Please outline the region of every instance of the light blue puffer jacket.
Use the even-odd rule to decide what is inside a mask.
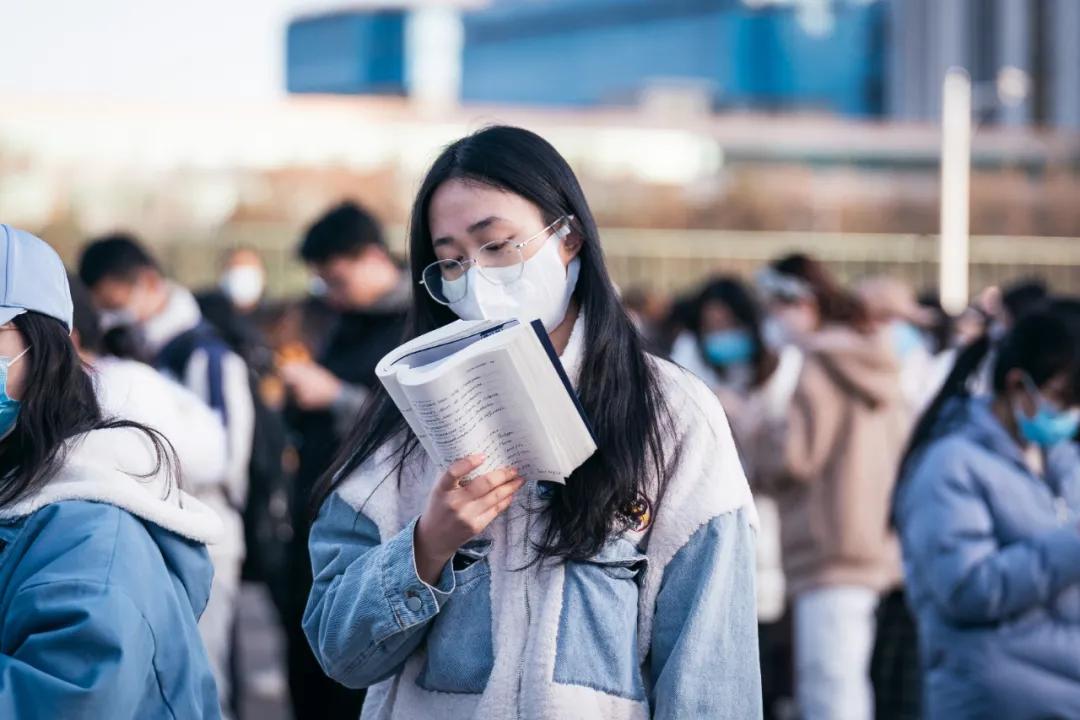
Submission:
[[[1036,476],[1025,464],[1021,449],[992,414],[988,398],[958,401],[946,409],[936,437],[916,461],[897,498],[896,516],[902,540],[909,598],[919,623],[927,718],[1080,718],[1080,473],[1076,444],[1067,442],[1048,452],[1045,477]]]
[[[92,431],[74,442],[62,469],[40,493],[0,510],[0,718],[20,719],[198,720],[220,718],[216,689],[196,623],[208,600],[213,570],[203,543],[220,535],[220,522],[203,504],[169,486],[163,473],[141,478],[128,473],[145,474],[154,467],[154,457],[142,434],[128,429]]]

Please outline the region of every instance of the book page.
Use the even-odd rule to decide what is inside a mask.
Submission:
[[[488,322],[474,323],[475,327],[465,334],[459,334],[450,339],[421,348],[402,355],[391,363],[390,367],[395,368],[399,366],[413,368],[437,365],[473,344],[518,325],[516,319],[496,324]]]
[[[473,453],[483,453],[487,458],[476,474],[504,467],[515,467],[526,480],[564,482],[556,456],[546,433],[523,385],[524,380],[505,350],[495,349],[466,359],[455,367],[447,367],[444,372],[417,385],[402,381],[402,390],[406,394],[419,422],[424,425],[437,463],[444,467],[458,459]]]

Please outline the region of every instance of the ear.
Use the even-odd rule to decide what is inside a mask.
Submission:
[[[558,234],[560,238],[560,253],[565,263],[569,263],[572,259],[578,255],[584,244],[584,237],[578,228],[576,220],[573,216],[569,216],[565,225],[559,229]]]

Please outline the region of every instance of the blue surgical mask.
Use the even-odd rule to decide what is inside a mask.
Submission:
[[[13,358],[0,357],[0,440],[6,437],[13,429],[17,420],[20,408],[20,403],[12,398],[7,393],[7,387],[8,369],[26,354],[30,350],[29,346]]]
[[[1036,413],[1032,416],[1027,416],[1019,408],[1014,406],[1013,411],[1021,437],[1026,441],[1044,448],[1049,448],[1074,437],[1080,427],[1080,409],[1059,410],[1051,402],[1044,398],[1030,378],[1025,378],[1025,383],[1036,401]]]
[[[913,324],[899,320],[894,322],[888,327],[895,354],[901,359],[905,359],[910,354],[920,348],[925,348],[925,344],[921,333]]]
[[[753,341],[749,333],[744,330],[727,330],[709,333],[702,339],[702,345],[705,356],[713,365],[725,367],[747,362],[753,357],[754,347]]]

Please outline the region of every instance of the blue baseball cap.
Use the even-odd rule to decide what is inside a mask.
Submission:
[[[32,311],[55,318],[63,322],[70,332],[73,324],[73,305],[66,270],[59,256],[46,242],[27,232],[0,223],[0,325],[6,324],[15,317],[27,311]]]

